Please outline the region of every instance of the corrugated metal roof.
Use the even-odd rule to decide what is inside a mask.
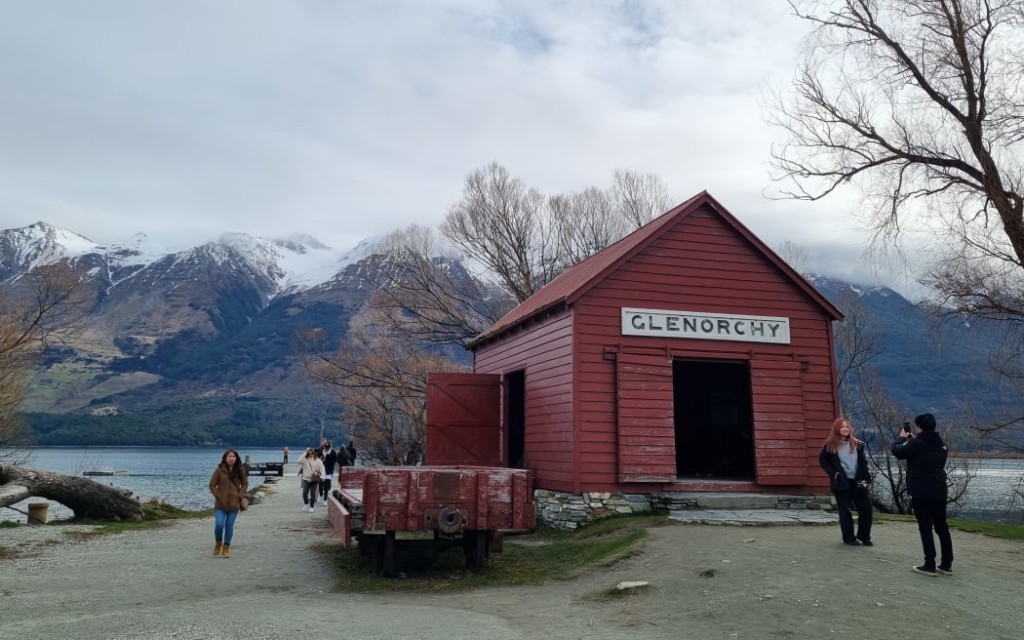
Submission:
[[[569,306],[640,251],[695,211],[706,206],[715,212],[801,288],[834,319],[841,321],[843,314],[801,276],[751,232],[706,191],[702,191],[591,257],[570,268],[500,319],[471,342],[471,348],[489,340],[550,309],[563,305]]]

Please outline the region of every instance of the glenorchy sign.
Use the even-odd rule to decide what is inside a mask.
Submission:
[[[784,344],[790,344],[790,332],[789,317],[755,316],[652,309],[621,308],[622,335],[664,337]]]

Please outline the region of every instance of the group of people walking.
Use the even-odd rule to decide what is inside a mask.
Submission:
[[[906,488],[912,500],[912,507],[918,526],[924,557],[923,564],[913,566],[914,571],[927,576],[952,575],[953,549],[946,511],[947,497],[947,480],[945,468],[949,450],[936,430],[936,419],[928,413],[915,417],[913,432],[907,422],[891,446],[891,455],[906,462]],[[871,534],[873,514],[869,489],[872,479],[868,466],[864,442],[856,437],[851,422],[841,417],[834,421],[819,455],[819,464],[830,479],[832,493],[835,497],[843,543],[849,545],[873,546]],[[855,530],[852,513],[855,508],[858,516]],[[939,538],[939,554],[937,559],[935,536]]]
[[[235,523],[239,513],[248,507],[248,471],[238,451],[232,448],[224,452],[209,481],[208,488],[214,500],[214,540],[213,555],[226,558],[230,557]],[[330,442],[323,439],[319,448],[308,448],[299,460],[304,510],[312,512],[318,499],[325,505],[331,488],[331,480],[336,469],[355,464],[357,451],[353,441],[335,450]],[[284,448],[284,462],[288,462],[288,449]]]
[[[307,448],[298,462],[300,468],[299,475],[301,479],[303,511],[314,511],[318,501],[325,506],[331,490],[333,476],[336,470],[340,473],[343,466],[354,466],[357,452],[354,443],[351,439],[348,444],[335,449],[330,441],[323,439],[319,448]]]

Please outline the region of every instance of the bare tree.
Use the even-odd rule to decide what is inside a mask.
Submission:
[[[636,229],[668,210],[671,204],[667,186],[660,177],[652,173],[639,173],[634,171],[618,169],[614,173],[611,194],[618,215]]]
[[[351,434],[359,440],[363,457],[385,464],[415,464],[421,460],[426,423],[425,406],[428,373],[465,370],[451,354],[438,346],[416,340],[394,329],[392,323],[381,318],[381,310],[369,307],[352,319],[348,334],[334,351],[328,348],[326,331],[310,328],[299,333],[297,338],[307,374],[314,380],[335,390],[343,408],[342,419]]]
[[[554,263],[549,256],[554,250],[554,239],[546,232],[543,213],[544,198],[540,192],[527,186],[520,180],[509,175],[507,170],[495,162],[484,168],[475,170],[467,176],[462,197],[451,207],[441,228],[442,233],[468,258],[479,263],[517,300],[524,300],[545,284],[551,273],[550,268]]]
[[[49,345],[60,342],[80,316],[84,295],[82,280],[76,277],[64,261],[39,268],[15,280],[0,284],[0,461],[21,462],[24,455],[24,449],[31,441],[28,435],[20,409],[26,393],[28,379],[37,360]]]
[[[907,409],[891,398],[871,364],[881,347],[862,300],[854,293],[844,293],[835,301],[845,316],[845,322],[835,324],[835,338],[840,410],[855,426],[860,437],[865,440],[868,458],[875,480],[871,487],[872,501],[880,511],[895,513],[909,513],[911,507],[906,480],[906,465],[891,454],[891,446],[903,422],[910,419]],[[954,455],[966,448],[959,439],[970,434],[970,430],[957,425],[949,425],[943,430],[952,454],[948,466],[948,503],[956,508],[963,504],[969,484],[977,473],[968,458]]]
[[[933,253],[942,259],[929,280],[953,307],[975,314],[1024,315],[1024,94],[1024,4],[1019,0],[792,0],[795,14],[812,25],[804,59],[798,70],[791,98],[776,103],[771,120],[789,133],[788,143],[771,151],[777,179],[785,181],[784,196],[810,200],[824,198],[849,181],[858,183],[867,198],[876,239],[894,239],[912,224],[926,225],[937,235]]]
[[[369,305],[378,311],[376,317],[411,340],[428,342],[440,345],[464,345],[510,310],[515,304],[515,299],[503,288],[467,271],[456,255],[435,232],[428,228],[414,225],[388,235],[382,243],[383,261],[380,286]]]

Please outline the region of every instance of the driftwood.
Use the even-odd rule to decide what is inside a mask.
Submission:
[[[89,518],[107,520],[140,520],[143,515],[142,505],[129,491],[105,485],[85,477],[73,476],[51,472],[33,470],[6,463],[0,463],[0,507],[9,506],[31,497],[37,497],[55,501],[72,510],[76,518]]]

